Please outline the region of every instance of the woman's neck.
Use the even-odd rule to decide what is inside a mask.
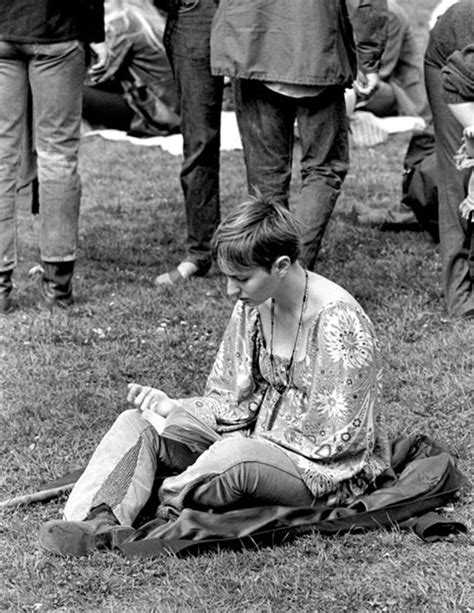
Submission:
[[[306,281],[306,275],[305,271],[299,263],[295,262],[291,266],[285,276],[282,280],[278,289],[275,293],[273,297],[275,307],[281,314],[299,316],[301,310],[302,298],[305,291]]]

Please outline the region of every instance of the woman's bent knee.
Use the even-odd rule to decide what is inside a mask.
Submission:
[[[113,429],[123,429],[128,432],[137,430],[140,431],[148,427],[151,427],[151,424],[146,420],[144,418],[141,412],[137,409],[128,409],[119,414],[111,428]]]

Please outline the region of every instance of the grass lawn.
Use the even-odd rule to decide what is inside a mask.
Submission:
[[[180,260],[185,234],[182,199],[178,179],[180,160],[156,148],[137,147],[93,137],[83,140],[81,164],[84,187],[78,265],[75,279],[76,303],[66,314],[39,312],[28,271],[37,260],[36,221],[24,209],[19,217],[20,261],[14,277],[20,309],[0,320],[1,500],[35,490],[39,484],[84,465],[102,435],[125,406],[126,384],[134,380],[160,387],[175,397],[201,393],[232,304],[225,294],[225,281],[218,271],[175,289],[154,289],[153,278]],[[86,560],[61,559],[40,552],[35,541],[42,522],[60,516],[65,499],[3,511],[0,516],[0,610],[49,612],[286,611],[383,611],[472,612],[472,538],[468,536],[426,545],[413,534],[397,531],[335,537],[305,536],[288,545],[251,551],[210,553],[178,560],[172,556],[132,562],[112,552],[94,554]],[[354,225],[349,213],[356,200],[376,208],[394,205],[400,200],[402,161],[410,134],[399,134],[373,149],[353,149],[351,169],[324,241],[317,270],[344,286],[356,296],[376,325],[385,357],[384,404],[390,435],[424,432],[450,448],[463,472],[472,474],[471,432],[474,394],[472,370],[473,326],[449,318],[444,311],[438,248],[424,232],[407,231],[393,232]],[[222,209],[224,213],[245,196],[244,170],[241,152],[222,153]],[[404,1],[417,27],[422,28],[435,0]],[[472,495],[466,492],[453,508],[443,510],[472,526]]]

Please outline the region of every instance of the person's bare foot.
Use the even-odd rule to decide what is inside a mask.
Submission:
[[[182,261],[175,269],[157,276],[154,281],[155,285],[159,286],[166,285],[170,286],[185,280],[187,280],[195,276],[203,276],[208,272],[210,265],[199,269],[198,265],[190,261]]]

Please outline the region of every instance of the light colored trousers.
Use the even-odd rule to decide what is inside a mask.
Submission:
[[[85,70],[85,54],[83,42],[71,41],[49,44],[29,44],[0,41],[0,272],[12,270],[17,262],[16,241],[16,191],[21,186],[20,169],[25,153],[25,130],[32,130],[38,166],[40,212],[40,242],[41,260],[49,262],[73,261],[76,257],[76,247],[81,189],[78,167],[82,105],[82,93]],[[32,121],[27,121],[30,95],[32,107]]]
[[[178,512],[185,506],[197,508],[226,510],[263,504],[291,506],[309,506],[315,499],[302,480],[294,463],[284,451],[268,443],[236,435],[226,437],[214,443],[200,455],[193,453],[185,446],[160,436],[138,410],[132,409],[121,414],[99,444],[83,474],[72,491],[64,510],[64,520],[84,521],[91,509],[103,504],[109,507],[121,524],[131,526],[150,497],[156,476],[165,477],[159,491],[159,503]]]

